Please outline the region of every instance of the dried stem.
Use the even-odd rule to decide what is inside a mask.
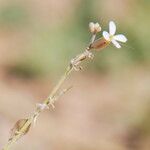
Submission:
[[[93,55],[92,54],[90,51],[91,50],[91,46],[95,40],[96,36],[96,34],[93,34],[93,35],[90,42],[89,46],[86,48],[84,52],[76,56],[75,58],[71,59],[70,63],[66,70],[66,71],[59,81],[57,85],[54,88],[51,93],[48,97],[48,98],[44,100],[42,104],[38,104],[38,105],[33,113],[28,119],[22,119],[18,121],[15,125],[13,129],[15,131],[12,134],[11,138],[9,139],[7,143],[2,150],[9,150],[12,145],[19,139],[28,132],[31,125],[31,124],[36,122],[37,118],[42,111],[48,108],[49,108],[50,104],[54,109],[54,103],[59,97],[67,92],[70,88],[68,89],[62,90],[62,91],[58,93],[62,85],[67,78],[71,73],[74,69],[76,71],[81,69],[81,67],[79,65],[81,62],[87,58],[92,58]]]

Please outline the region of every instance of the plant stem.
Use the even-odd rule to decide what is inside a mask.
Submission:
[[[58,83],[54,88],[51,93],[48,97],[44,102],[44,104],[48,105],[53,103],[53,98],[60,88],[62,84],[63,84],[66,79],[70,74],[73,70],[73,68],[71,65],[67,67],[66,71],[59,81]]]
[[[13,136],[13,138],[7,142],[7,143],[2,150],[9,150],[11,146],[12,145],[19,139],[20,139],[23,134],[23,132],[24,134],[29,126],[30,126],[34,119],[36,117],[40,114],[41,110],[40,109],[36,109],[36,111],[34,113],[26,122],[21,128],[18,134]],[[73,70],[73,67],[72,66],[68,66],[66,71],[59,81],[57,85],[54,88],[49,96],[43,103],[43,104],[50,105],[48,104],[53,104],[55,99],[54,98],[56,94],[60,88],[61,86],[69,75]]]
[[[84,60],[87,58],[90,58],[89,54],[91,54],[90,50],[91,48],[91,44],[95,41],[96,35],[97,34],[93,34],[93,35],[90,42],[89,46],[86,48],[84,52],[78,55],[74,58],[71,61],[64,74],[60,79],[59,81],[54,88],[51,93],[48,97],[49,98],[45,99],[41,105],[45,106],[43,107],[37,107],[31,116],[27,119],[26,120],[19,128],[16,128],[15,132],[11,138],[9,139],[7,143],[2,150],[9,150],[12,145],[19,139],[28,132],[29,129],[33,121],[34,122],[35,122],[40,113],[50,105],[53,106],[55,100],[59,98],[61,94],[57,96],[57,93],[60,89],[62,85],[67,78],[73,70],[77,70],[77,68],[78,66],[80,70],[79,64]],[[66,92],[61,92],[64,93]],[[67,89],[66,91],[68,91]],[[18,125],[17,123],[16,125]]]

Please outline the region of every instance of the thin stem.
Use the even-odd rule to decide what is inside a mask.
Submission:
[[[95,41],[96,35],[97,34],[93,34],[93,36],[91,38],[89,46],[89,48],[91,44]]]
[[[44,102],[44,104],[48,105],[54,102],[52,101],[53,99],[53,98],[60,88],[62,84],[63,84],[66,79],[70,74],[73,70],[73,67],[72,66],[68,66],[65,73],[64,74],[61,78],[58,83],[54,88],[51,93],[48,97]]]
[[[87,58],[90,58],[89,55],[91,52],[88,53],[87,50],[90,51],[90,47],[93,42],[95,41],[96,35],[97,34],[93,34],[93,35],[90,42],[89,46],[85,49],[85,51],[71,60],[71,62],[67,68],[66,71],[54,88],[51,93],[48,97],[49,98],[45,99],[41,105],[45,106],[43,107],[37,107],[32,115],[28,118],[25,123],[18,128],[20,129],[16,129],[16,130],[13,136],[9,139],[7,143],[2,150],[9,150],[12,145],[19,139],[28,132],[29,129],[33,121],[34,122],[35,122],[40,113],[50,105],[54,106],[53,105],[56,99],[57,99],[64,93],[68,91],[69,90],[62,91],[62,94],[58,94],[57,96],[57,93],[60,89],[62,85],[67,78],[71,73],[81,62]]]
[[[20,139],[23,134],[26,130],[31,124],[35,117],[36,119],[39,115],[41,111],[41,110],[37,108],[33,115],[32,115],[22,127],[17,135],[14,135],[12,139],[8,141],[8,142],[3,149],[4,150],[9,150],[9,149],[11,146],[12,145],[19,139]],[[58,91],[65,80],[73,70],[73,67],[71,66],[69,66],[64,74],[61,78],[57,85],[54,88],[49,96],[43,103],[43,104],[50,105],[48,104],[53,104],[55,99],[55,95]]]

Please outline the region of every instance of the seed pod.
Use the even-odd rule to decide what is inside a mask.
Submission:
[[[105,40],[104,38],[100,38],[98,39],[91,44],[91,48],[96,49],[102,49],[106,47],[110,44],[110,42]]]
[[[12,137],[17,135],[21,133],[22,135],[24,135],[29,131],[31,124],[31,122],[24,130],[23,132],[22,130],[22,134],[21,131],[22,127],[23,127],[28,120],[29,119],[20,119],[20,121],[19,119],[11,130],[11,136],[9,140],[13,139],[11,138],[14,138]]]

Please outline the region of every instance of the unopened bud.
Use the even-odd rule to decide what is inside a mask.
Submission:
[[[92,22],[89,23],[89,28],[91,33],[94,33],[95,29],[95,24]]]
[[[96,32],[100,32],[101,31],[101,27],[100,27],[99,23],[96,23],[95,26],[95,30]]]
[[[89,28],[91,33],[97,33],[101,31],[101,27],[100,27],[99,23],[95,23],[91,22],[90,24],[89,22]]]

